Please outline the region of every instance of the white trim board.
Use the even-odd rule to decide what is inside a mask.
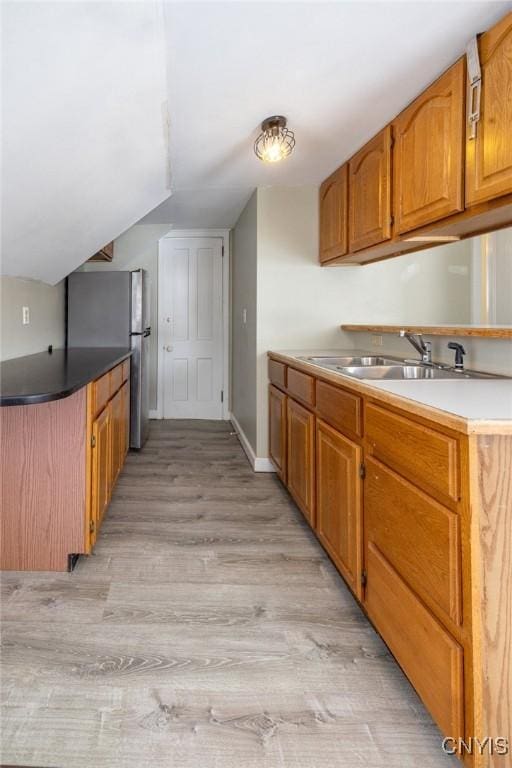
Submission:
[[[158,340],[158,332],[161,320],[159,312],[162,305],[162,287],[159,277],[161,270],[161,262],[163,257],[160,245],[164,239],[175,238],[217,237],[221,238],[224,251],[223,264],[223,382],[222,388],[224,392],[222,414],[222,419],[226,421],[230,419],[229,409],[230,397],[230,229],[206,229],[176,230],[171,229],[166,235],[159,239],[158,262],[158,301],[157,314],[158,318],[157,337],[158,350],[157,375],[157,408],[151,412],[151,418],[163,419],[163,367],[161,359],[161,349]]]
[[[266,458],[256,457],[256,456],[252,447],[244,432],[234,414],[230,413],[229,417],[240,441],[242,447],[247,456],[252,467],[255,472],[276,472],[275,468],[270,459]]]

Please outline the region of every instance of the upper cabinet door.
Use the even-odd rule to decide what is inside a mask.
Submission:
[[[321,184],[319,196],[319,220],[320,238],[319,259],[321,263],[345,255],[348,250],[347,219],[348,197],[348,171],[346,163],[338,169]]]
[[[391,238],[391,127],[387,126],[355,155],[349,162],[349,244],[351,253],[385,241]]]
[[[394,192],[396,227],[397,233],[404,233],[440,219],[464,209],[463,182],[465,59],[461,59],[420,95],[394,122]]]
[[[480,62],[482,75],[481,87],[480,118],[476,125],[476,138],[470,139],[471,129],[468,123],[466,130],[466,202],[467,206],[493,199],[512,192],[512,13],[510,13],[489,31],[481,36],[479,43]]]

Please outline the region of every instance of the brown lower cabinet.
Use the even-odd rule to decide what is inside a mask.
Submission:
[[[362,482],[359,472],[362,456],[361,447],[321,420],[317,418],[316,431],[316,499],[317,535],[342,575],[357,596],[361,598],[362,542]]]
[[[493,734],[508,738],[512,750],[512,629],[509,609],[512,602],[512,558],[509,547],[503,548],[504,538],[510,540],[510,514],[512,499],[508,483],[512,472],[512,434],[468,434],[436,420],[419,417],[359,391],[356,386],[346,387],[302,364],[286,366],[282,358],[270,358],[270,454],[278,473],[331,559],[410,680],[445,737],[467,741]],[[459,758],[471,768],[506,768],[510,756],[461,751]]]
[[[130,387],[129,380],[129,366],[121,364],[88,386],[88,397],[90,416],[90,435],[87,461],[90,467],[89,478],[89,502],[86,506],[87,511],[86,538],[86,552],[90,552],[96,541],[99,530],[114,487],[125,460],[129,444]]]
[[[315,439],[314,424],[314,415],[308,410],[291,398],[287,398],[287,487],[299,507],[311,526],[315,526],[315,510],[314,487],[315,472],[314,461],[314,443]]]

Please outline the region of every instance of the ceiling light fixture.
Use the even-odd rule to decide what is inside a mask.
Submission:
[[[290,130],[286,128],[287,121],[285,117],[281,116],[273,116],[264,120],[261,125],[262,131],[257,138],[254,145],[254,151],[257,157],[264,162],[271,163],[277,162],[289,156],[293,150],[295,143],[294,133]]]

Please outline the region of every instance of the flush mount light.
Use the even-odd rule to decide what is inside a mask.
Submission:
[[[254,150],[257,157],[264,162],[272,163],[277,162],[289,156],[295,145],[294,133],[290,130],[286,128],[287,121],[285,117],[281,116],[273,116],[264,120],[261,125],[262,131],[257,138],[254,145]]]

